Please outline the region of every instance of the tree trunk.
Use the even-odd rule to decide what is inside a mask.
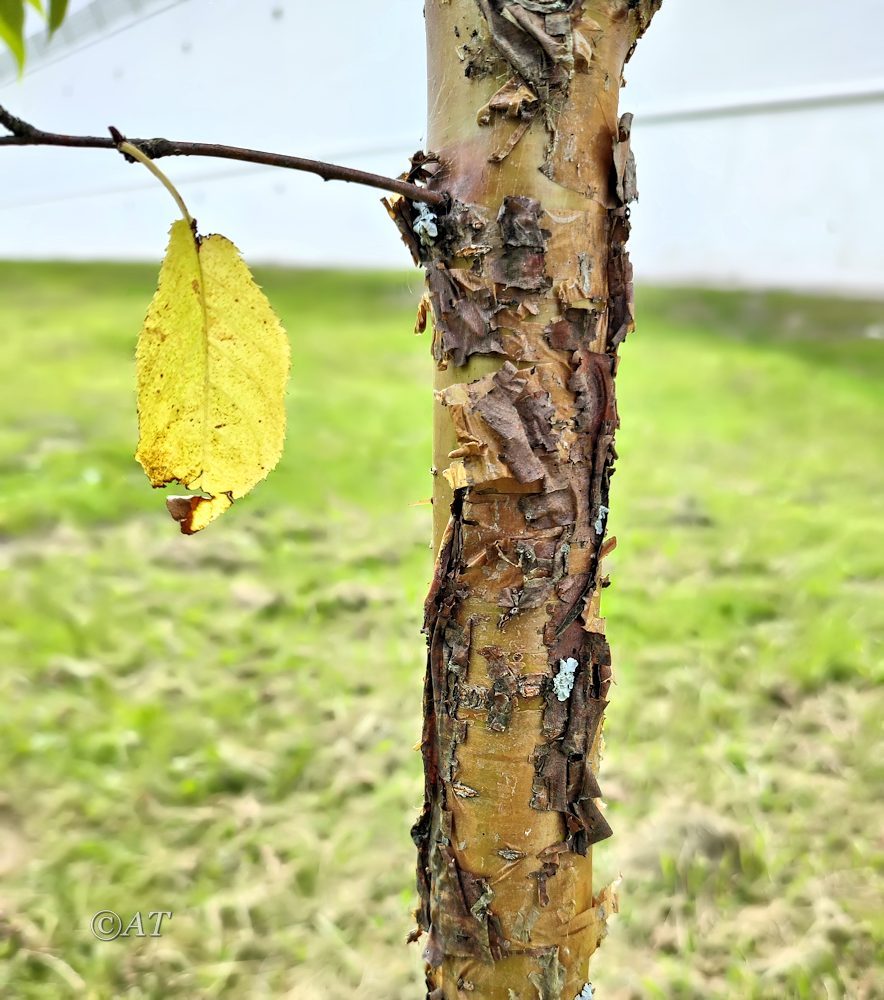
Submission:
[[[623,65],[662,0],[425,0],[429,69],[429,147],[433,153],[415,158],[412,175],[453,196],[449,211],[436,215],[402,200],[389,205],[406,241],[426,270],[428,291],[418,321],[431,311],[436,378],[434,498],[436,567],[425,610],[428,645],[424,728],[425,806],[412,832],[418,848],[419,932],[426,931],[427,991],[431,1000],[573,999],[591,996],[589,960],[604,934],[606,916],[617,904],[611,887],[593,893],[590,846],[611,834],[600,808],[596,774],[612,667],[599,606],[603,558],[615,545],[605,534],[617,419],[614,390],[618,346],[633,326],[627,204],[636,197],[629,114],[617,119]]]

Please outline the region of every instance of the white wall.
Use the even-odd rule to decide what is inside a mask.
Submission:
[[[171,5],[141,1],[143,13],[156,13],[121,31],[132,18],[114,26],[111,36],[58,62],[35,62],[21,83],[0,84],[0,103],[47,129],[104,134],[111,123],[127,134],[225,142],[352,163],[366,169],[396,175],[408,166],[407,157],[421,145],[425,112],[423,25],[420,3],[412,0],[335,4],[348,9],[347,30],[333,41],[325,38],[326,4],[303,0],[187,0]],[[175,207],[167,194],[141,168],[103,150],[0,149],[0,257],[98,257],[152,259],[161,254]],[[237,242],[249,260],[409,265],[409,258],[375,192],[280,170],[209,160],[167,160],[162,165],[179,187],[204,230],[224,232]]]
[[[879,0],[740,0],[668,0],[628,68],[622,108],[636,112],[635,143],[642,201],[635,208],[633,254],[642,279],[884,292],[884,199],[877,184],[884,165],[884,4]],[[424,100],[421,0],[338,1],[334,10],[347,10],[346,29],[329,52],[323,29],[329,5],[302,0],[104,0],[90,6],[108,21],[103,33],[61,42],[35,58],[21,83],[0,74],[0,103],[47,128],[95,133],[112,123],[132,135],[214,140],[342,160],[379,172],[397,174],[423,140]],[[154,258],[161,252],[175,207],[150,178],[105,151],[0,149],[0,256]],[[231,234],[251,260],[407,266],[407,256],[374,193],[280,171],[203,160],[164,162],[205,229]],[[672,121],[661,113],[705,111],[708,115]]]
[[[637,112],[635,140],[641,201],[634,211],[633,259],[643,279],[726,285],[776,286],[884,294],[884,122],[884,4],[879,0],[739,0],[664,0],[664,5],[627,68],[628,86],[621,106]],[[656,112],[761,104],[781,100],[781,109],[654,123]],[[844,103],[824,103],[840,96]]]

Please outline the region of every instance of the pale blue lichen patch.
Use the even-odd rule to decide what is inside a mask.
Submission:
[[[436,220],[429,205],[425,203],[415,203],[414,207],[418,210],[412,222],[412,228],[422,244],[427,247],[432,246],[433,242],[438,235],[438,228]]]
[[[558,673],[553,679],[553,685],[554,691],[559,701],[566,701],[570,695],[574,684],[576,670],[579,664],[577,660],[571,656],[566,659],[560,660]]]
[[[600,536],[603,532],[609,511],[609,507],[600,504],[598,511],[597,517],[594,525],[595,533]]]

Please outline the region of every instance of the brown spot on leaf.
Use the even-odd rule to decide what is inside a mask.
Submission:
[[[200,503],[204,502],[204,498],[197,496],[171,496],[166,499],[167,509],[174,520],[179,522],[182,533],[187,534],[195,533],[192,526],[194,512]]]

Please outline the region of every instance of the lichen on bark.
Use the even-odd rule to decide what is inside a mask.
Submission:
[[[427,996],[436,1000],[460,998],[572,1000],[588,986],[589,960],[617,903],[612,889],[592,890],[591,846],[612,833],[603,814],[597,777],[603,717],[611,681],[611,658],[600,608],[604,561],[615,541],[606,536],[610,481],[615,461],[617,347],[633,327],[632,275],[625,247],[637,179],[630,144],[631,115],[617,115],[623,66],[661,0],[426,0],[430,102],[429,153],[415,157],[413,170],[432,187],[450,192],[450,205],[427,225],[427,211],[399,199],[387,206],[428,280],[417,327],[432,317],[436,377],[434,522],[438,557],[424,615],[428,649],[422,744],[426,802],[412,833],[418,849],[418,937],[426,931]]]

